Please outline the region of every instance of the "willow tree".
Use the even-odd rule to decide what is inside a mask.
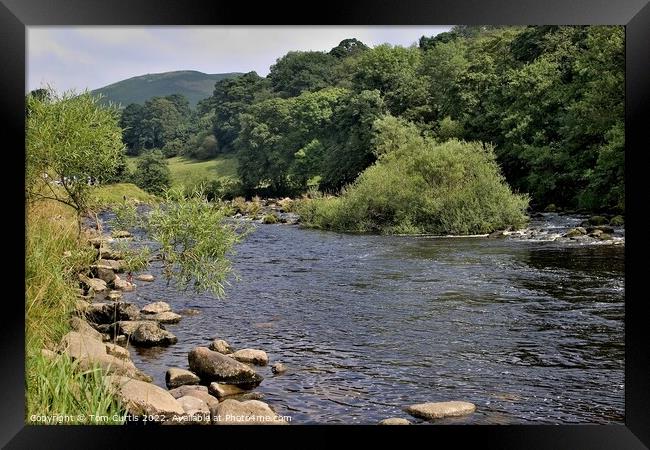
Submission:
[[[111,106],[102,106],[99,102],[100,98],[92,96],[87,91],[80,94],[70,91],[59,95],[48,88],[48,95],[27,95],[26,149],[26,196],[28,201],[36,201],[40,199],[54,200],[70,206],[76,211],[79,225],[81,221],[81,216],[88,206],[90,189],[94,181],[109,177],[117,171],[123,151],[122,131],[119,125],[119,111]]]

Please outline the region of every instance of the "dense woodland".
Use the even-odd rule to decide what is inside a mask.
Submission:
[[[377,142],[386,147],[386,140],[401,127],[433,149],[451,139],[451,147],[466,151],[466,146],[453,144],[457,140],[472,143],[470,147],[491,154],[513,193],[529,194],[531,206],[542,209],[551,204],[572,209],[622,211],[624,207],[624,31],[622,27],[600,26],[532,26],[528,27],[456,26],[450,31],[431,37],[422,36],[418,45],[407,48],[385,44],[372,48],[355,39],[347,39],[328,52],[290,52],[277,60],[266,78],[252,72],[217,82],[212,96],[199,102],[194,110],[183,96],[155,97],[142,105],[132,104],[123,109],[120,123],[128,155],[137,155],[158,148],[165,157],[180,155],[198,159],[210,159],[223,154],[236,154],[240,184],[230,187],[226,195],[298,195],[310,189],[332,194],[347,192],[360,182],[359,175],[382,159]]]

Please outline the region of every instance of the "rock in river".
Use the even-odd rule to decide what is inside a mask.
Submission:
[[[401,418],[388,418],[379,422],[379,425],[410,425],[410,423],[407,419]]]
[[[106,384],[114,388],[123,405],[125,406],[128,412],[135,416],[151,415],[156,416],[165,416],[165,420],[175,416],[183,415],[185,412],[181,404],[165,390],[153,384],[130,379],[126,377],[113,376],[109,376],[104,378]]]
[[[173,389],[183,385],[193,385],[197,384],[201,381],[198,376],[190,371],[184,369],[178,368],[169,368],[166,373],[166,384],[168,389]]]
[[[141,310],[141,313],[146,314],[157,314],[165,312],[170,312],[171,308],[168,303],[161,301],[156,302],[145,305]]]
[[[473,413],[476,409],[475,405],[471,403],[462,401],[449,401],[447,402],[431,402],[412,405],[406,408],[406,412],[416,417],[422,418],[427,420],[448,417],[461,416]]]
[[[179,398],[186,395],[190,395],[191,392],[200,392],[208,394],[208,389],[206,386],[198,385],[183,385],[179,387],[169,390],[169,393],[175,398]]]
[[[96,293],[105,291],[107,288],[106,281],[96,278],[89,278],[83,274],[79,274],[79,280]]]
[[[153,275],[149,274],[140,274],[135,277],[137,281],[138,280],[146,282],[153,282],[155,278],[154,277]]]
[[[136,285],[131,283],[126,280],[121,279],[120,277],[116,276],[114,280],[113,279],[113,284],[115,289],[127,292],[135,290]]]
[[[181,315],[169,311],[158,313],[159,314],[146,315],[147,319],[154,320],[163,323],[171,324],[178,323],[182,317]]]
[[[260,425],[269,424],[287,424],[287,422],[275,413],[266,403],[256,400],[250,400],[241,402],[233,399],[227,399],[219,404],[213,417],[213,423],[217,425],[227,425],[250,424]]]
[[[211,382],[208,388],[208,392],[213,395],[217,397],[218,399],[222,399],[230,396],[239,395],[243,394],[247,392],[246,390],[234,385],[223,384],[214,382]]]
[[[268,358],[267,353],[261,350],[245,348],[237,351],[229,355],[231,357],[241,362],[254,364],[264,366],[268,364]]]
[[[233,353],[231,346],[224,340],[219,339],[215,339],[209,346],[209,349],[223,354],[229,354]]]
[[[286,367],[283,363],[276,363],[272,365],[271,369],[273,374],[281,374],[285,372],[286,372],[287,368]]]
[[[239,362],[234,359],[211,350],[206,347],[196,347],[188,353],[188,360],[190,369],[200,377],[203,382],[215,381],[227,384],[246,385],[257,386],[264,378],[256,373],[252,368],[245,364]]]
[[[131,334],[130,339],[133,344],[145,347],[158,346],[165,346],[175,344],[177,340],[176,336],[160,327],[156,322],[144,321],[135,330],[133,334]]]

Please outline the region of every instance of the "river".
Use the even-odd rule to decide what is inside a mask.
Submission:
[[[154,283],[139,282],[135,292],[125,294],[125,300],[140,306],[153,301],[166,300],[175,312],[189,307],[201,311],[197,316],[185,316],[178,324],[164,326],[178,337],[178,343],[168,348],[131,349],[134,362],[162,387],[168,367],[188,368],[187,353],[196,345],[208,346],[212,338],[226,339],[234,348],[258,348],[267,351],[271,362],[283,362],[289,369],[284,375],[273,375],[269,366],[256,369],[266,378],[257,389],[279,414],[292,416],[292,423],[373,424],[386,417],[410,417],[401,409],[410,404],[431,401],[463,400],[475,403],[478,411],[468,417],[443,419],[435,423],[517,424],[540,423],[624,423],[624,245],[553,242],[542,238],[577,224],[582,218],[546,214],[531,225],[544,230],[534,239],[441,238],[337,234],[284,225],[259,225],[236,249],[233,264],[239,280],[232,280],[223,299],[180,291],[165,282],[155,262],[148,271],[158,277]]]

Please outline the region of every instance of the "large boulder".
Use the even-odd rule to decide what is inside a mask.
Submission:
[[[205,347],[196,347],[188,353],[188,360],[190,369],[200,377],[205,382],[217,381],[226,384],[246,385],[255,386],[259,384],[264,378],[255,372],[252,368],[229,357],[213,351]]]
[[[78,277],[80,281],[90,289],[91,289],[96,293],[104,292],[107,288],[107,285],[105,281],[97,278],[90,278],[82,274],[79,274]]]
[[[157,314],[171,311],[171,307],[168,303],[161,301],[151,303],[144,306],[141,310],[141,314]]]
[[[143,321],[130,336],[130,341],[135,345],[144,347],[161,346],[165,346],[175,344],[177,340],[176,336],[160,327],[160,325],[155,322],[147,321]]]
[[[60,345],[60,351],[66,354],[78,362],[81,370],[88,370],[94,367],[99,367],[107,373],[118,375],[122,375],[149,382],[153,379],[142,372],[129,360],[121,359],[107,353],[105,344],[93,338],[75,331],[66,334],[62,339]]]
[[[229,355],[231,357],[241,362],[254,364],[264,366],[268,364],[268,357],[265,351],[255,349],[246,348],[237,351]]]
[[[412,405],[406,408],[406,412],[416,417],[428,420],[449,417],[461,416],[471,414],[476,410],[476,406],[472,403],[461,401],[450,401],[446,402],[431,402]]]
[[[128,412],[135,416],[149,416],[160,417],[162,421],[170,418],[186,414],[181,404],[165,390],[153,384],[139,381],[119,376],[109,376],[104,378],[106,384],[114,389],[116,394]]]
[[[227,399],[219,404],[212,418],[213,423],[217,425],[229,425],[252,424],[256,425],[277,424],[288,424],[285,420],[274,412],[266,403],[256,400],[250,400],[241,402],[233,399]]]
[[[159,314],[146,315],[147,319],[154,320],[164,324],[171,324],[178,323],[182,317],[181,315],[168,311],[166,312],[158,313]]]
[[[198,376],[192,372],[184,369],[176,368],[169,368],[166,373],[166,385],[168,389],[173,389],[183,385],[193,385],[197,384],[201,381]]]
[[[210,343],[209,348],[210,350],[215,351],[219,353],[225,354],[229,354],[233,353],[231,346],[224,340],[219,339],[215,339]]]

